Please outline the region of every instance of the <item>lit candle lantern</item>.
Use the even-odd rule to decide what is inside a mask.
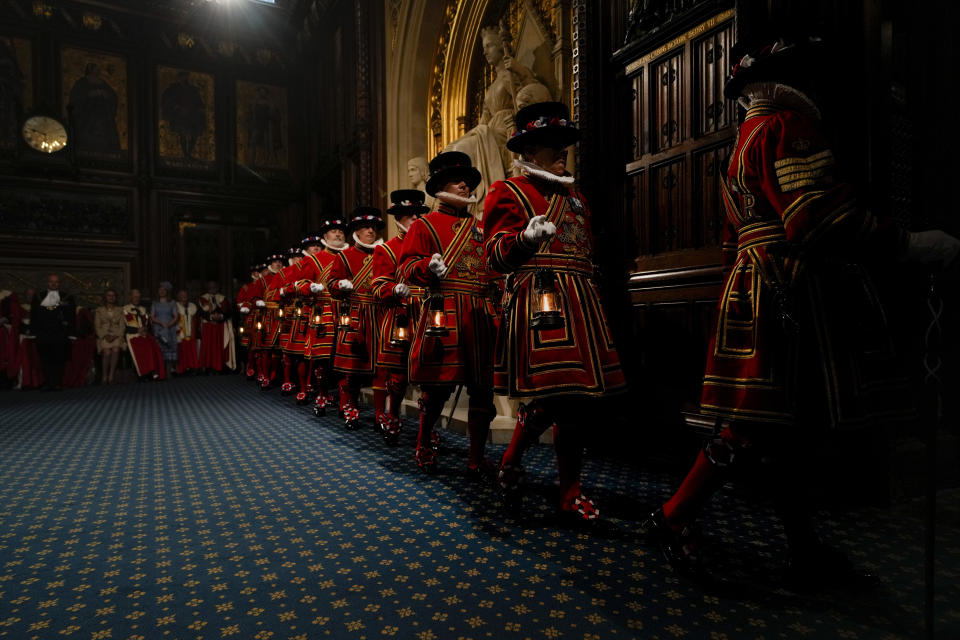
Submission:
[[[338,320],[338,324],[341,329],[349,329],[351,325],[351,311],[350,307],[341,308]]]
[[[404,347],[408,345],[410,340],[409,316],[404,309],[396,314],[393,328],[391,332],[390,340],[390,344],[395,347]]]
[[[279,318],[283,318],[284,314],[283,308],[280,308],[279,311]]]
[[[241,336],[244,332],[244,328],[245,327],[241,326],[239,328],[239,333]]]
[[[312,320],[312,325],[315,331],[316,337],[320,337],[324,335],[325,331],[324,327],[321,323],[321,314],[316,314]]]
[[[558,329],[564,327],[564,320],[560,305],[560,295],[555,283],[555,273],[547,268],[536,272],[534,277],[533,306],[533,312],[530,324],[532,329]]]
[[[428,313],[428,322],[425,331],[425,335],[433,337],[439,337],[446,336],[450,333],[446,325],[446,313],[444,307],[444,297],[440,294],[434,294],[429,300],[428,308],[425,313]]]
[[[297,316],[301,316],[302,315],[302,311],[301,307],[297,306],[296,309],[296,314]]]

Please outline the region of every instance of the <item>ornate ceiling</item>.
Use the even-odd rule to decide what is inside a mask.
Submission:
[[[286,31],[306,10],[309,0],[276,0],[276,4],[266,4],[250,0],[73,0],[77,3],[96,8],[144,16],[175,23],[182,26],[200,26],[221,25],[226,29],[234,30],[241,29],[278,30],[277,37],[286,37]]]

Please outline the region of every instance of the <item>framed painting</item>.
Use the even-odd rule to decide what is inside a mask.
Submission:
[[[0,150],[14,150],[17,146],[21,118],[33,107],[33,57],[32,40],[0,35]]]
[[[240,80],[236,86],[236,159],[239,169],[257,177],[274,178],[286,175],[288,168],[288,132],[289,120],[286,88],[277,86]]]
[[[77,157],[119,161],[126,161],[129,157],[129,139],[128,74],[126,59],[119,55],[83,49],[64,45],[60,53],[61,99],[64,114],[70,125],[70,132]]]
[[[159,66],[157,70],[158,123],[157,144],[159,165],[164,168],[211,171],[216,168],[215,78],[212,74],[164,66]]]

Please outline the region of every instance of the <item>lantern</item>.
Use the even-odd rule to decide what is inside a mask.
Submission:
[[[256,328],[258,332],[262,332],[263,328],[263,324],[261,321],[257,321],[256,326]]]
[[[405,347],[409,344],[411,331],[409,326],[410,322],[409,315],[405,309],[397,312],[395,316],[394,323],[390,337],[390,345],[396,347]]]
[[[284,312],[282,306],[279,310],[279,315],[278,317],[282,319],[284,315]]]
[[[425,313],[428,313],[425,335],[431,337],[439,337],[446,336],[450,333],[446,325],[446,313],[444,307],[444,299],[442,294],[434,294],[429,300]]]
[[[325,332],[323,324],[321,322],[321,316],[318,312],[312,319],[311,325],[315,332],[316,337],[322,337]],[[300,311],[298,308],[298,312]]]
[[[239,334],[242,336],[244,332],[244,328],[245,327],[241,326],[239,328]]]
[[[298,317],[302,315],[302,309],[300,305],[298,304],[297,303],[296,310],[296,314]]]
[[[536,272],[534,279],[533,302],[533,312],[530,324],[531,328],[540,330],[559,329],[564,327],[564,320],[560,305],[560,294],[556,287],[555,280],[555,273],[547,268]]]
[[[349,329],[351,325],[351,310],[350,306],[341,306],[338,319],[338,326],[342,329]]]

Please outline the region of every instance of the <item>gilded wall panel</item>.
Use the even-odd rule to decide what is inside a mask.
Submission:
[[[122,56],[63,45],[60,52],[61,102],[65,118],[70,119],[73,142],[77,155],[110,160],[122,160],[126,158],[129,150],[129,121],[127,60]]]
[[[33,58],[32,43],[30,39],[0,36],[0,149],[16,149],[19,132],[19,117],[33,106]]]
[[[160,165],[168,168],[206,170],[214,170],[216,158],[215,83],[213,74],[163,66],[157,68],[158,124],[158,156]]]
[[[238,80],[236,88],[236,146],[238,163],[250,168],[285,171],[288,167],[288,113],[287,90],[283,87]]]

